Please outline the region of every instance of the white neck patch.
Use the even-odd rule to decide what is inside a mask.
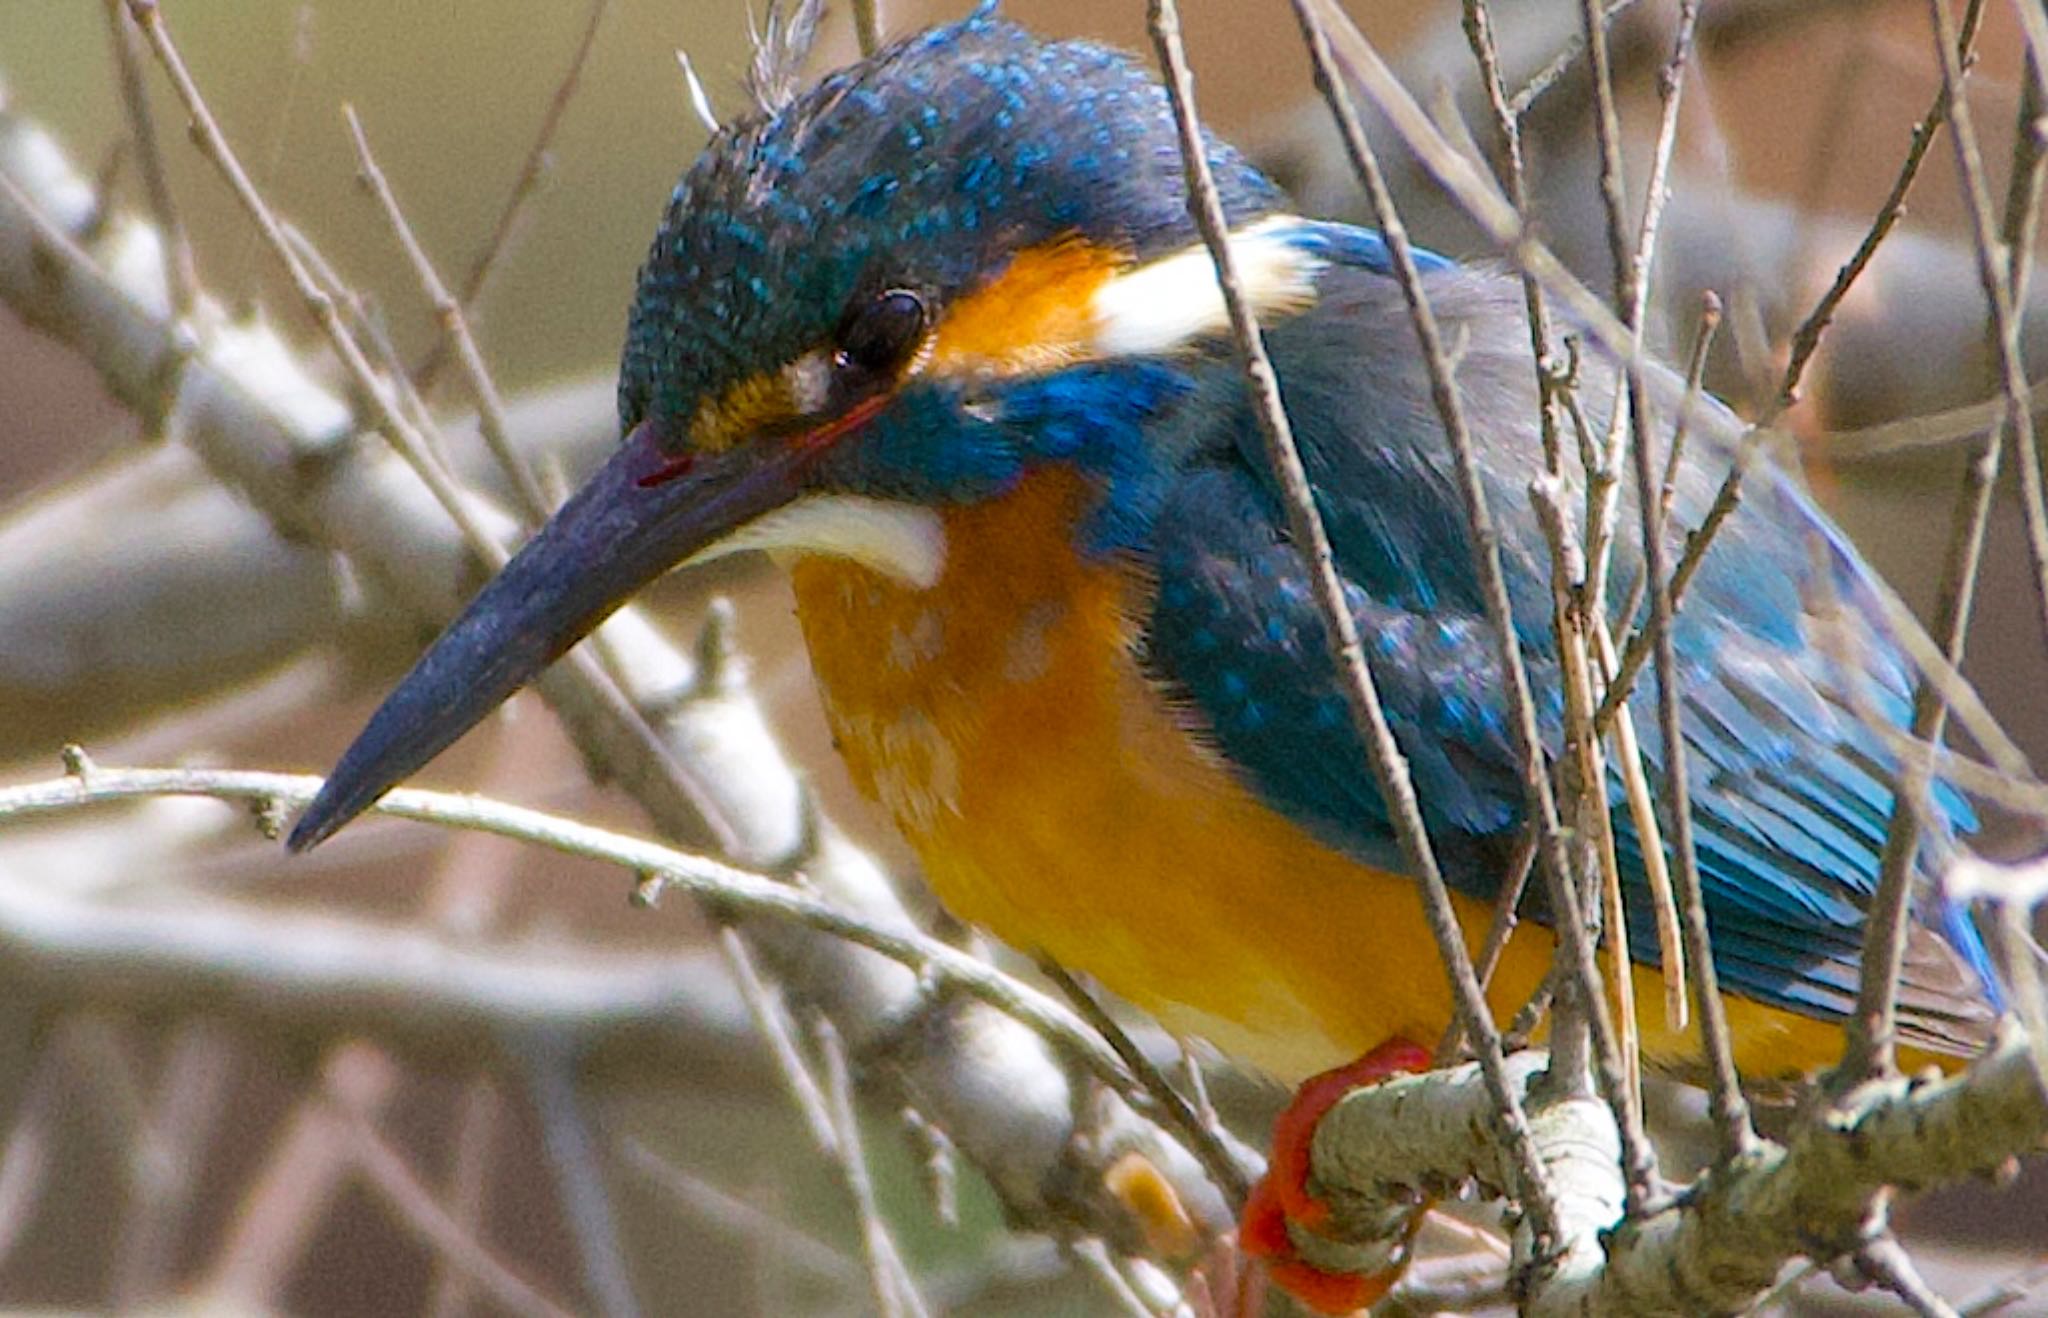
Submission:
[[[922,590],[937,584],[946,561],[946,539],[943,525],[936,511],[913,504],[854,495],[809,495],[761,516],[692,556],[689,562],[699,563],[745,550],[812,553],[844,558]]]
[[[1091,346],[1102,357],[1157,355],[1173,352],[1196,340],[1227,332],[1230,322],[1210,250],[1199,242],[1106,281],[1093,295],[1091,307],[1095,327]],[[1250,305],[1260,317],[1297,312],[1315,302],[1315,281],[1327,261],[1289,240],[1283,232],[1302,223],[1297,217],[1282,215],[1263,218],[1232,233],[1228,244]]]

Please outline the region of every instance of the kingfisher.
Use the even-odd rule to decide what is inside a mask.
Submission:
[[[1347,703],[1235,352],[1212,257],[1192,225],[1172,109],[1163,88],[1128,56],[1086,42],[1042,40],[983,5],[965,19],[909,37],[718,133],[674,190],[637,282],[619,370],[620,446],[432,645],[348,750],[290,836],[295,851],[318,843],[447,746],[646,584],[676,565],[757,549],[785,562],[823,707],[854,783],[886,809],[949,909],[1018,948],[1082,970],[1166,1023],[1288,1081],[1441,1034],[1452,1014],[1447,982]],[[1674,627],[1700,881],[1740,1069],[1754,1079],[1811,1074],[1838,1055],[1893,802],[1894,752],[1918,677],[1895,634],[1886,587],[1791,475],[1764,463],[1700,563]],[[1528,819],[1510,717],[1447,440],[1385,241],[1373,230],[1305,217],[1240,153],[1205,139],[1247,299],[1259,318],[1353,616],[1468,938],[1483,938]],[[1422,285],[1445,331],[1499,537],[1515,626],[1549,756],[1563,753],[1564,681],[1553,624],[1552,554],[1527,492],[1546,467],[1522,291],[1504,271],[1423,253]],[[1902,1039],[1929,1056],[1967,1056],[1989,1037],[1998,1002],[1982,944],[1925,878],[1977,823],[1967,800],[1937,785],[1927,815],[1898,1013]],[[1620,805],[1613,816],[1648,1061],[1682,1071],[1698,1057],[1697,1029],[1665,1018],[1643,835]],[[1698,526],[1736,455],[1740,422],[1704,398],[1675,471],[1669,537]],[[1510,1011],[1539,987],[1555,948],[1542,901],[1532,897],[1490,984],[1494,1005]],[[1616,363],[1589,348],[1577,388],[1596,432],[1616,408]],[[1652,769],[1665,761],[1647,688],[1631,697]],[[1642,554],[1617,544],[1614,580],[1640,578]],[[1683,387],[1652,366],[1651,395],[1675,403]],[[1612,624],[1636,626],[1615,588]]]

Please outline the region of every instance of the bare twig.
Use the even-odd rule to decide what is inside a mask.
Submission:
[[[2033,566],[2044,640],[2048,640],[2048,493],[2044,493],[2041,456],[2036,441],[2031,392],[2021,338],[2024,305],[2015,299],[2025,282],[2008,249],[2000,243],[1987,174],[1964,89],[1963,42],[1946,7],[1936,13],[1935,35],[1954,126],[1952,138],[1969,216],[1980,284],[1984,285],[2000,386],[2006,399],[2005,425],[2016,442],[2023,522]],[[2035,130],[2019,133],[2015,144],[2014,197],[2006,208],[2012,238],[2024,238],[2034,231],[2039,187],[2027,188],[2018,183],[2038,167],[2027,155],[2038,150]],[[2028,23],[2031,41],[2048,23],[2036,13]],[[2029,97],[2039,97],[2041,73],[2035,69],[2028,81]],[[2038,60],[2044,53],[2036,48],[2029,53]]]
[[[737,930],[728,925],[718,931],[719,948],[756,1031],[769,1050],[779,1076],[815,1147],[829,1157],[841,1156],[827,1099],[809,1065],[803,1057],[785,1004],[763,978],[750,949]]]
[[[466,316],[474,309],[506,249],[528,203],[538,191],[547,167],[553,142],[568,107],[573,100],[610,0],[591,0],[577,45],[548,105],[509,194],[484,245],[463,280],[456,301]],[[421,393],[428,392],[444,363],[449,340],[439,340],[411,375]]]
[[[876,1203],[854,1105],[852,1075],[843,1040],[825,1017],[815,1017],[812,1030],[824,1074],[824,1088],[837,1154],[833,1161],[854,1208],[867,1261],[871,1288],[882,1318],[925,1318],[927,1312],[913,1278]]]
[[[361,179],[381,210],[462,364],[478,408],[479,428],[491,453],[513,488],[530,524],[537,525],[547,517],[551,505],[530,466],[512,444],[503,401],[471,331],[462,304],[450,295],[414,232],[374,156],[354,107],[344,104],[342,112],[355,148]]]
[[[1605,571],[1584,582],[1573,580],[1561,555],[1568,524],[1559,508],[1552,564],[1553,616],[1559,654],[1566,657],[1567,735],[1580,757],[1585,810],[1598,814],[1595,839],[1611,914],[1621,908],[1612,827],[1603,795],[1605,775],[1599,741],[1604,726],[1584,709],[1592,694],[1585,681],[1588,623],[1602,646],[1602,674],[1611,666],[1603,607]],[[1661,842],[1632,733],[1625,718],[1615,732],[1618,759],[1656,905],[1668,1020],[1684,1024],[1684,967]],[[1545,464],[1550,481],[1562,485],[1566,471],[1559,439],[1560,411],[1577,412],[1574,372],[1560,371],[1553,362],[1550,316],[1542,284],[1525,269],[1519,273],[1529,322]],[[1466,0],[1463,21],[1506,160],[1510,198],[1524,225],[1530,216],[1530,200],[1519,117],[1507,101],[1489,6],[1482,0]],[[1640,1094],[1635,1042],[1633,984],[1627,972],[1626,926],[1610,920],[1615,930],[1614,973],[1631,1094]],[[1497,913],[1481,963],[1484,984],[1513,924],[1513,906],[1527,872],[1523,870]],[[1596,471],[1588,471],[1588,492],[1613,486]],[[1610,515],[1593,517],[1596,533],[1605,545]],[[1632,1168],[1631,1185],[1643,1184],[1649,1169]]]
[[[1474,966],[1482,988],[1488,987],[1519,921],[1518,909],[1535,862],[1537,842],[1533,828],[1524,827],[1512,857],[1504,868],[1502,885],[1496,896],[1487,938]],[[1454,1020],[1448,1027],[1435,1055],[1447,1061],[1462,1045],[1462,1034]]]
[[[1066,1251],[1098,1285],[1102,1293],[1124,1318],[1158,1318],[1158,1311],[1144,1299],[1119,1268],[1115,1257],[1105,1243],[1098,1239],[1090,1238],[1067,1242]]]
[[[399,411],[389,383],[380,378],[340,319],[335,302],[313,277],[234,153],[173,42],[156,0],[128,0],[128,8],[172,83],[194,126],[194,142],[220,173],[285,268],[306,307],[369,402],[381,430],[413,468],[469,540],[472,551],[493,568],[505,562],[505,552],[450,477],[432,457],[430,440]]]
[[[124,1229],[113,1285],[115,1307],[133,1309],[162,1293],[175,1263],[177,1247],[200,1185],[200,1172],[209,1163],[208,1146],[227,1108],[222,1096],[233,1074],[231,1045],[217,1022],[201,1019],[184,1023],[175,1034],[145,1116],[142,1141],[131,1158],[131,1208]]]
[[[1585,35],[1581,32],[1568,40],[1561,49],[1506,102],[1507,111],[1518,120],[1525,116],[1534,102],[1553,86],[1586,51]],[[1600,18],[1603,25],[1616,19],[1634,4],[1636,0],[1610,0]]]
[[[1675,608],[1723,525],[1740,504],[1742,485],[1768,430],[1782,414],[1799,400],[1801,381],[1828,325],[1903,213],[1904,204],[1927,153],[1949,113],[1948,98],[1944,90],[1916,127],[1913,139],[1891,190],[1849,261],[1839,269],[1834,281],[1792,335],[1788,360],[1775,399],[1740,444],[1732,464],[1700,525],[1688,535],[1686,545],[1671,579],[1671,595]],[[1628,643],[1600,713],[1603,728],[1630,696],[1637,673],[1653,651],[1648,631],[1639,631]],[[1974,42],[1983,11],[1983,0],[1969,0],[1957,38],[1958,59],[1966,57]]]
[[[471,1236],[482,1239],[490,1177],[494,1164],[491,1152],[501,1133],[503,1104],[491,1078],[480,1074],[466,1083],[455,1116],[456,1129],[446,1196],[450,1214]],[[425,1311],[433,1318],[458,1318],[468,1310],[474,1285],[468,1273],[445,1259],[437,1259],[435,1276]]]
[[[147,91],[143,81],[135,29],[128,15],[125,0],[105,0],[122,99],[141,168],[150,211],[165,250],[165,276],[174,315],[181,321],[191,316],[197,304],[198,282],[192,250],[170,188]],[[166,380],[166,399],[175,389],[175,371]]]
[[[701,1219],[717,1225],[737,1243],[744,1241],[765,1241],[779,1264],[794,1265],[818,1276],[846,1285],[861,1285],[862,1269],[844,1250],[669,1161],[659,1151],[638,1138],[626,1137],[616,1145],[625,1162],[640,1172],[665,1195]]]
[[[397,1214],[399,1221],[430,1246],[438,1256],[466,1270],[479,1287],[510,1312],[534,1318],[567,1318],[574,1311],[553,1301],[481,1245],[436,1198],[407,1162],[360,1113],[348,1112],[353,1129],[353,1157],[356,1165]]]
[[[1773,414],[1780,412],[1797,402],[1802,376],[1831,320],[1905,210],[1905,203],[1927,154],[1951,110],[1951,99],[1946,84],[1917,124],[1907,153],[1890,191],[1851,258],[1838,271],[1834,281],[1791,336],[1789,355]],[[1967,57],[1982,17],[1983,0],[1969,0],[1957,39],[1958,58]]]
[[[1496,1097],[1502,1129],[1519,1173],[1518,1195],[1542,1237],[1554,1236],[1546,1177],[1517,1098],[1509,1084],[1498,1032],[1473,969],[1452,902],[1422,820],[1405,759],[1388,724],[1337,574],[1332,551],[1282,404],[1276,376],[1238,278],[1227,237],[1227,229],[1192,102],[1192,80],[1180,38],[1177,7],[1172,0],[1150,0],[1148,20],[1173,107],[1189,191],[1189,210],[1211,252],[1271,465],[1282,486],[1289,530],[1303,558],[1355,725],[1368,748],[1375,781],[1388,808],[1404,859],[1417,876],[1428,922],[1451,982],[1454,1010]]]
[[[2048,610],[2048,518],[2039,501],[2039,470],[2030,407],[2030,394],[2020,353],[2018,315],[2010,298],[2009,274],[1993,230],[1989,196],[1970,109],[1964,91],[1963,41],[1943,0],[1929,0],[1934,39],[1943,74],[1943,91],[1978,255],[1978,274],[1987,299],[2004,403],[2001,421],[1965,474],[1938,611],[1937,630],[1944,663],[1959,666],[1967,638],[1992,498],[2006,433],[2015,437],[2022,468],[2033,468],[2031,483],[2023,469],[2021,483],[2044,608]],[[1912,889],[1922,842],[1919,815],[1931,772],[1931,757],[1924,752],[1902,755],[1894,780],[1894,806],[1869,919],[1856,1010],[1848,1025],[1846,1050],[1835,1082],[1845,1085],[1887,1074],[1893,1065],[1896,994],[1912,912]],[[1915,692],[1912,736],[1930,745],[1940,743],[1949,708],[1924,674]]]
[[[1853,1266],[1894,1295],[1919,1318],[1959,1318],[1957,1309],[1928,1285],[1910,1256],[1894,1235],[1887,1231],[1865,1245],[1855,1255]]]
[[[1653,444],[1654,429],[1640,357],[1643,343],[1641,276],[1646,269],[1632,255],[1623,188],[1620,135],[1604,28],[1594,0],[1581,0],[1581,11],[1592,65],[1596,129],[1601,151],[1601,184],[1613,268],[1614,296],[1634,337],[1625,377],[1644,566],[1651,608],[1650,629],[1655,659],[1665,787],[1665,837],[1676,860],[1677,887],[1699,1029],[1712,1081],[1711,1104],[1724,1161],[1743,1155],[1755,1142],[1718,986],[1696,853],[1694,848],[1681,689],[1672,637],[1674,615],[1661,522]],[[1674,63],[1680,67],[1696,13],[1684,16]],[[1676,108],[1675,87],[1666,110]],[[1646,220],[1645,231],[1653,239],[1656,233]]]
[[[327,1204],[341,1191],[355,1167],[356,1132],[369,1124],[397,1090],[397,1067],[374,1045],[357,1042],[330,1049],[318,1070],[319,1093],[298,1103],[269,1145],[266,1158],[244,1181],[245,1188],[200,1289],[227,1301],[254,1304],[280,1293],[310,1240]]]
[[[193,253],[170,188],[142,70],[137,36],[123,0],[106,0],[106,12],[124,108],[129,121],[129,138],[140,161],[146,194],[161,254],[162,274],[172,314],[182,329],[156,366],[154,386],[139,416],[145,435],[162,439],[173,418],[178,394],[192,344],[193,316],[198,307],[198,282]]]
[[[883,39],[882,0],[852,0],[851,8],[858,45],[863,56],[872,56],[880,49]]]
[[[557,1188],[557,1197],[575,1245],[590,1308],[605,1318],[635,1318],[641,1312],[621,1244],[617,1219],[576,1078],[578,1060],[571,1045],[558,1037],[534,1033],[515,1045],[523,1059],[528,1091],[540,1123],[547,1164]]]
[[[716,907],[739,914],[793,922],[838,936],[899,962],[944,987],[956,989],[1028,1022],[1114,1089],[1133,1088],[1133,1080],[1107,1046],[1085,1024],[1057,1002],[970,955],[920,933],[880,927],[772,878],[572,820],[473,796],[398,787],[370,809],[376,813],[486,832],[613,864],[641,877],[638,890],[646,901],[671,888],[706,898]],[[242,771],[118,769],[100,767],[86,780],[70,776],[0,790],[0,822],[110,801],[165,795],[196,795],[297,809],[312,799],[321,784],[319,778]]]
[[[1212,1111],[1206,1117],[1165,1076],[1086,986],[1050,957],[1039,957],[1038,967],[1114,1050],[1155,1103],[1165,1120],[1184,1138],[1235,1207],[1241,1208],[1250,1190],[1249,1178],[1234,1148],[1235,1142],[1216,1122]],[[1190,1074],[1200,1074],[1190,1061]]]
[[[1658,504],[1660,529],[1668,522],[1676,498],[1678,477],[1686,441],[1704,391],[1704,374],[1712,344],[1723,318],[1722,301],[1715,293],[1709,291],[1703,295],[1700,318],[1685,376],[1685,387],[1666,460]],[[1633,617],[1636,607],[1632,604],[1619,615],[1626,619]]]
[[[35,1218],[35,1210],[47,1181],[62,1095],[61,1070],[53,1053],[45,1050],[31,1062],[26,1075],[22,1078],[0,1157],[0,1262],[7,1260]]]
[[[2026,1299],[2033,1298],[2048,1281],[2048,1261],[2040,1261],[1996,1282],[1984,1292],[1959,1306],[1959,1313],[1966,1318],[1979,1318],[1999,1312]]]
[[[1660,117],[1645,194],[1644,210],[1635,244],[1632,275],[1635,300],[1626,309],[1628,323],[1639,328],[1646,321],[1652,272],[1662,220],[1670,196],[1669,179],[1671,161],[1676,142],[1686,69],[1692,59],[1701,0],[1680,0],[1678,27],[1673,39],[1672,54],[1659,73]]]
[[[1645,1181],[1651,1176],[1655,1157],[1642,1131],[1599,973],[1585,912],[1565,847],[1501,561],[1499,543],[1453,372],[1410,245],[1377,160],[1334,69],[1327,31],[1311,0],[1296,0],[1295,8],[1313,64],[1317,86],[1327,100],[1390,249],[1431,384],[1432,396],[1454,459],[1476,576],[1481,586],[1503,676],[1526,811],[1537,834],[1538,859],[1551,886],[1551,910],[1576,998],[1576,1007],[1589,1027],[1599,1081],[1614,1109],[1627,1166]],[[1583,1057],[1561,1058],[1560,1089],[1575,1094],[1583,1083]],[[1568,1046],[1585,1034],[1561,1021],[1553,1039]],[[1544,1214],[1532,1210],[1540,1235],[1547,1236]],[[1597,810],[1602,789],[1597,779],[1585,789],[1595,795]],[[1482,1063],[1489,1043],[1481,1040]]]

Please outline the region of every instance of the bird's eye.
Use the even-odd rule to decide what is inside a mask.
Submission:
[[[925,328],[927,311],[923,300],[916,292],[897,288],[882,293],[850,313],[840,330],[834,364],[868,376],[886,375],[904,364],[921,344]]]

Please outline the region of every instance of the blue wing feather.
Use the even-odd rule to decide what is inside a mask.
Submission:
[[[1858,710],[1905,722],[1910,670],[1877,617],[1878,584],[1843,537],[1784,475],[1762,464],[1747,478],[1747,496],[1704,560],[1672,638],[1686,681],[1684,714],[1700,869],[1723,982],[1740,993],[1808,1014],[1843,1015],[1854,1002],[1857,957],[1891,807],[1891,753]],[[1390,722],[1408,756],[1424,816],[1451,884],[1474,896],[1491,897],[1523,823],[1523,803],[1499,677],[1448,451],[1382,242],[1364,230],[1306,224],[1301,241],[1329,261],[1318,306],[1267,332],[1288,409]],[[1287,537],[1276,488],[1233,365],[1221,356],[1205,365],[1178,422],[1194,416],[1200,433],[1163,500],[1149,548],[1159,587],[1144,633],[1145,662],[1255,790],[1326,841],[1380,867],[1402,864],[1349,720],[1300,560]],[[1548,549],[1525,494],[1542,461],[1519,290],[1502,277],[1432,258],[1424,265],[1435,309],[1460,347],[1459,376],[1501,538],[1516,628],[1552,754],[1561,743],[1561,687],[1552,632]],[[1916,933],[1903,997],[1905,1024],[1920,1041],[1956,1049],[1984,1037],[1993,994],[1973,927],[1933,915]],[[1711,401],[1695,421],[1672,524],[1696,526],[1730,461],[1736,420]],[[1844,680],[1816,642],[1806,602],[1819,543],[1860,670]],[[1655,960],[1640,841],[1625,810],[1615,813],[1637,955]],[[1947,787],[1936,793],[1930,855],[1975,826],[1966,801]],[[1660,770],[1664,757],[1647,676],[1632,700],[1647,759]],[[1596,359],[1585,369],[1581,397],[1599,426],[1612,403],[1614,377]],[[1615,579],[1625,583],[1642,565],[1622,551]]]

